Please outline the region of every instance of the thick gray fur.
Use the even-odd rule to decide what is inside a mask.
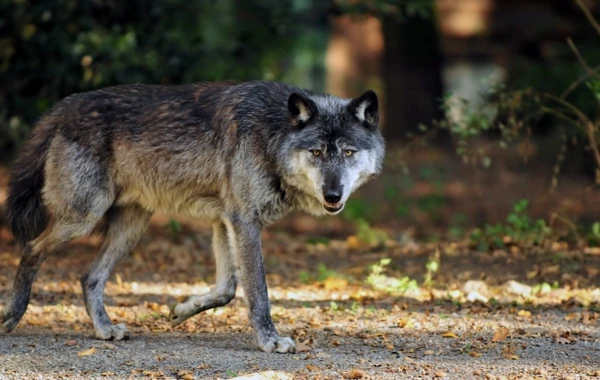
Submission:
[[[374,92],[368,91],[356,99],[342,99],[331,95],[314,93],[277,82],[256,81],[243,83],[222,82],[180,86],[124,85],[73,95],[59,102],[38,124],[17,160],[12,173],[6,207],[6,219],[15,237],[23,246],[21,261],[16,275],[12,294],[0,316],[0,325],[7,331],[14,329],[26,311],[34,278],[45,258],[73,239],[89,234],[102,218],[107,220],[106,238],[98,256],[81,279],[86,308],[98,338],[119,340],[128,336],[125,325],[113,325],[104,307],[103,296],[105,285],[115,265],[133,249],[154,213],[170,213],[211,219],[214,225],[213,248],[217,265],[217,283],[208,293],[191,297],[173,308],[170,318],[175,325],[207,309],[225,305],[234,298],[238,281],[243,288],[260,349],[267,352],[295,352],[295,344],[290,338],[280,337],[272,322],[261,249],[261,230],[294,209],[315,215],[338,214],[351,193],[381,170],[385,147],[378,125],[378,100]]]

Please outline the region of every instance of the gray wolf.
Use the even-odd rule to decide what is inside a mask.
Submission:
[[[379,113],[377,95],[371,90],[352,100],[316,93],[278,82],[256,81],[206,83],[173,86],[151,85],[123,85],[72,95],[57,103],[38,123],[13,166],[6,205],[6,219],[22,250],[11,296],[0,316],[0,325],[8,332],[14,329],[26,311],[36,273],[46,258],[71,240],[90,234],[100,220],[106,220],[105,239],[99,254],[81,280],[86,309],[98,338],[120,340],[128,336],[125,324],[113,325],[104,307],[104,287],[115,265],[133,249],[154,213],[168,213],[207,218],[213,222],[213,248],[216,259],[216,284],[205,294],[192,296],[172,308],[170,319],[175,325],[205,310],[225,305],[234,298],[239,280],[244,291],[251,321],[260,349],[266,352],[295,352],[293,339],[280,336],[272,322],[261,249],[261,230],[294,209],[318,215],[339,213],[352,192],[381,170],[385,147],[378,125]]]

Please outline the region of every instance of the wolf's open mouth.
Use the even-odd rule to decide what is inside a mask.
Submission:
[[[334,213],[339,211],[344,207],[344,203],[339,203],[335,205],[329,205],[323,204],[323,208],[328,212],[330,213]]]

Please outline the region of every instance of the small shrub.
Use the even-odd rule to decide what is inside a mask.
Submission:
[[[532,220],[528,214],[529,200],[519,200],[513,207],[513,211],[507,216],[505,224],[487,225],[482,229],[478,228],[473,230],[470,236],[472,242],[478,250],[485,251],[492,249],[500,249],[505,248],[507,240],[515,244],[528,245],[532,243],[537,245],[541,244],[550,237],[552,230],[543,219]]]
[[[411,277],[405,276],[400,278],[390,277],[384,274],[386,265],[387,266],[391,263],[391,259],[385,258],[370,266],[370,273],[365,281],[374,288],[383,291],[394,294],[402,294],[411,289],[416,289],[418,286],[416,280],[409,278]]]

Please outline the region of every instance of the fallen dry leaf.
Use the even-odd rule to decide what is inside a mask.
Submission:
[[[503,350],[502,357],[506,359],[512,360],[516,360],[520,358],[519,357],[515,352],[515,347],[511,345],[505,345],[503,348]]]
[[[526,277],[528,279],[532,279],[536,277],[539,273],[539,271],[540,270],[536,269],[535,270],[527,272]]]
[[[311,347],[306,343],[310,340],[307,340],[303,342],[299,342],[296,348],[296,351],[299,352],[307,352],[312,350],[312,347]]]
[[[566,316],[565,317],[564,319],[568,321],[575,320],[579,320],[580,316],[580,314],[578,313],[571,313]]]
[[[359,239],[354,235],[351,235],[350,237],[349,235],[346,241],[347,247],[350,249],[357,249],[361,247],[361,243]]]
[[[348,282],[347,280],[335,277],[328,277],[323,283],[325,289],[330,290],[340,290],[344,289],[348,286]]]
[[[449,331],[444,333],[441,336],[445,338],[458,338],[458,336],[454,333]]]
[[[527,310],[521,310],[518,312],[518,316],[524,316],[528,317],[531,316],[531,312]]]
[[[349,371],[341,374],[346,379],[359,379],[363,377],[364,375],[362,371],[357,369],[352,369]]]
[[[165,375],[160,371],[155,371],[147,370],[143,370],[142,373],[144,375],[151,378],[157,378],[162,377]]]
[[[409,318],[403,318],[399,320],[397,324],[399,328],[409,328],[413,326],[414,324],[414,322]]]
[[[482,354],[474,351],[473,351],[468,354],[472,357],[474,357],[476,358],[482,356]]]
[[[584,324],[589,324],[591,323],[590,318],[590,313],[586,311],[582,313],[582,321],[580,321]]]
[[[81,357],[86,356],[88,356],[94,354],[96,352],[96,348],[94,347],[90,348],[90,349],[78,352],[77,355]]]
[[[160,305],[156,303],[152,302],[147,305],[149,309],[153,311],[158,312],[160,311]]]
[[[64,342],[66,343],[63,343],[67,346],[73,346],[77,345],[77,341],[75,339],[71,339]]]
[[[446,373],[440,370],[439,370],[434,373],[435,378],[436,377],[441,378],[446,376]]]
[[[505,340],[509,334],[510,333],[508,329],[503,327],[495,331],[492,340],[494,342],[499,342]]]

